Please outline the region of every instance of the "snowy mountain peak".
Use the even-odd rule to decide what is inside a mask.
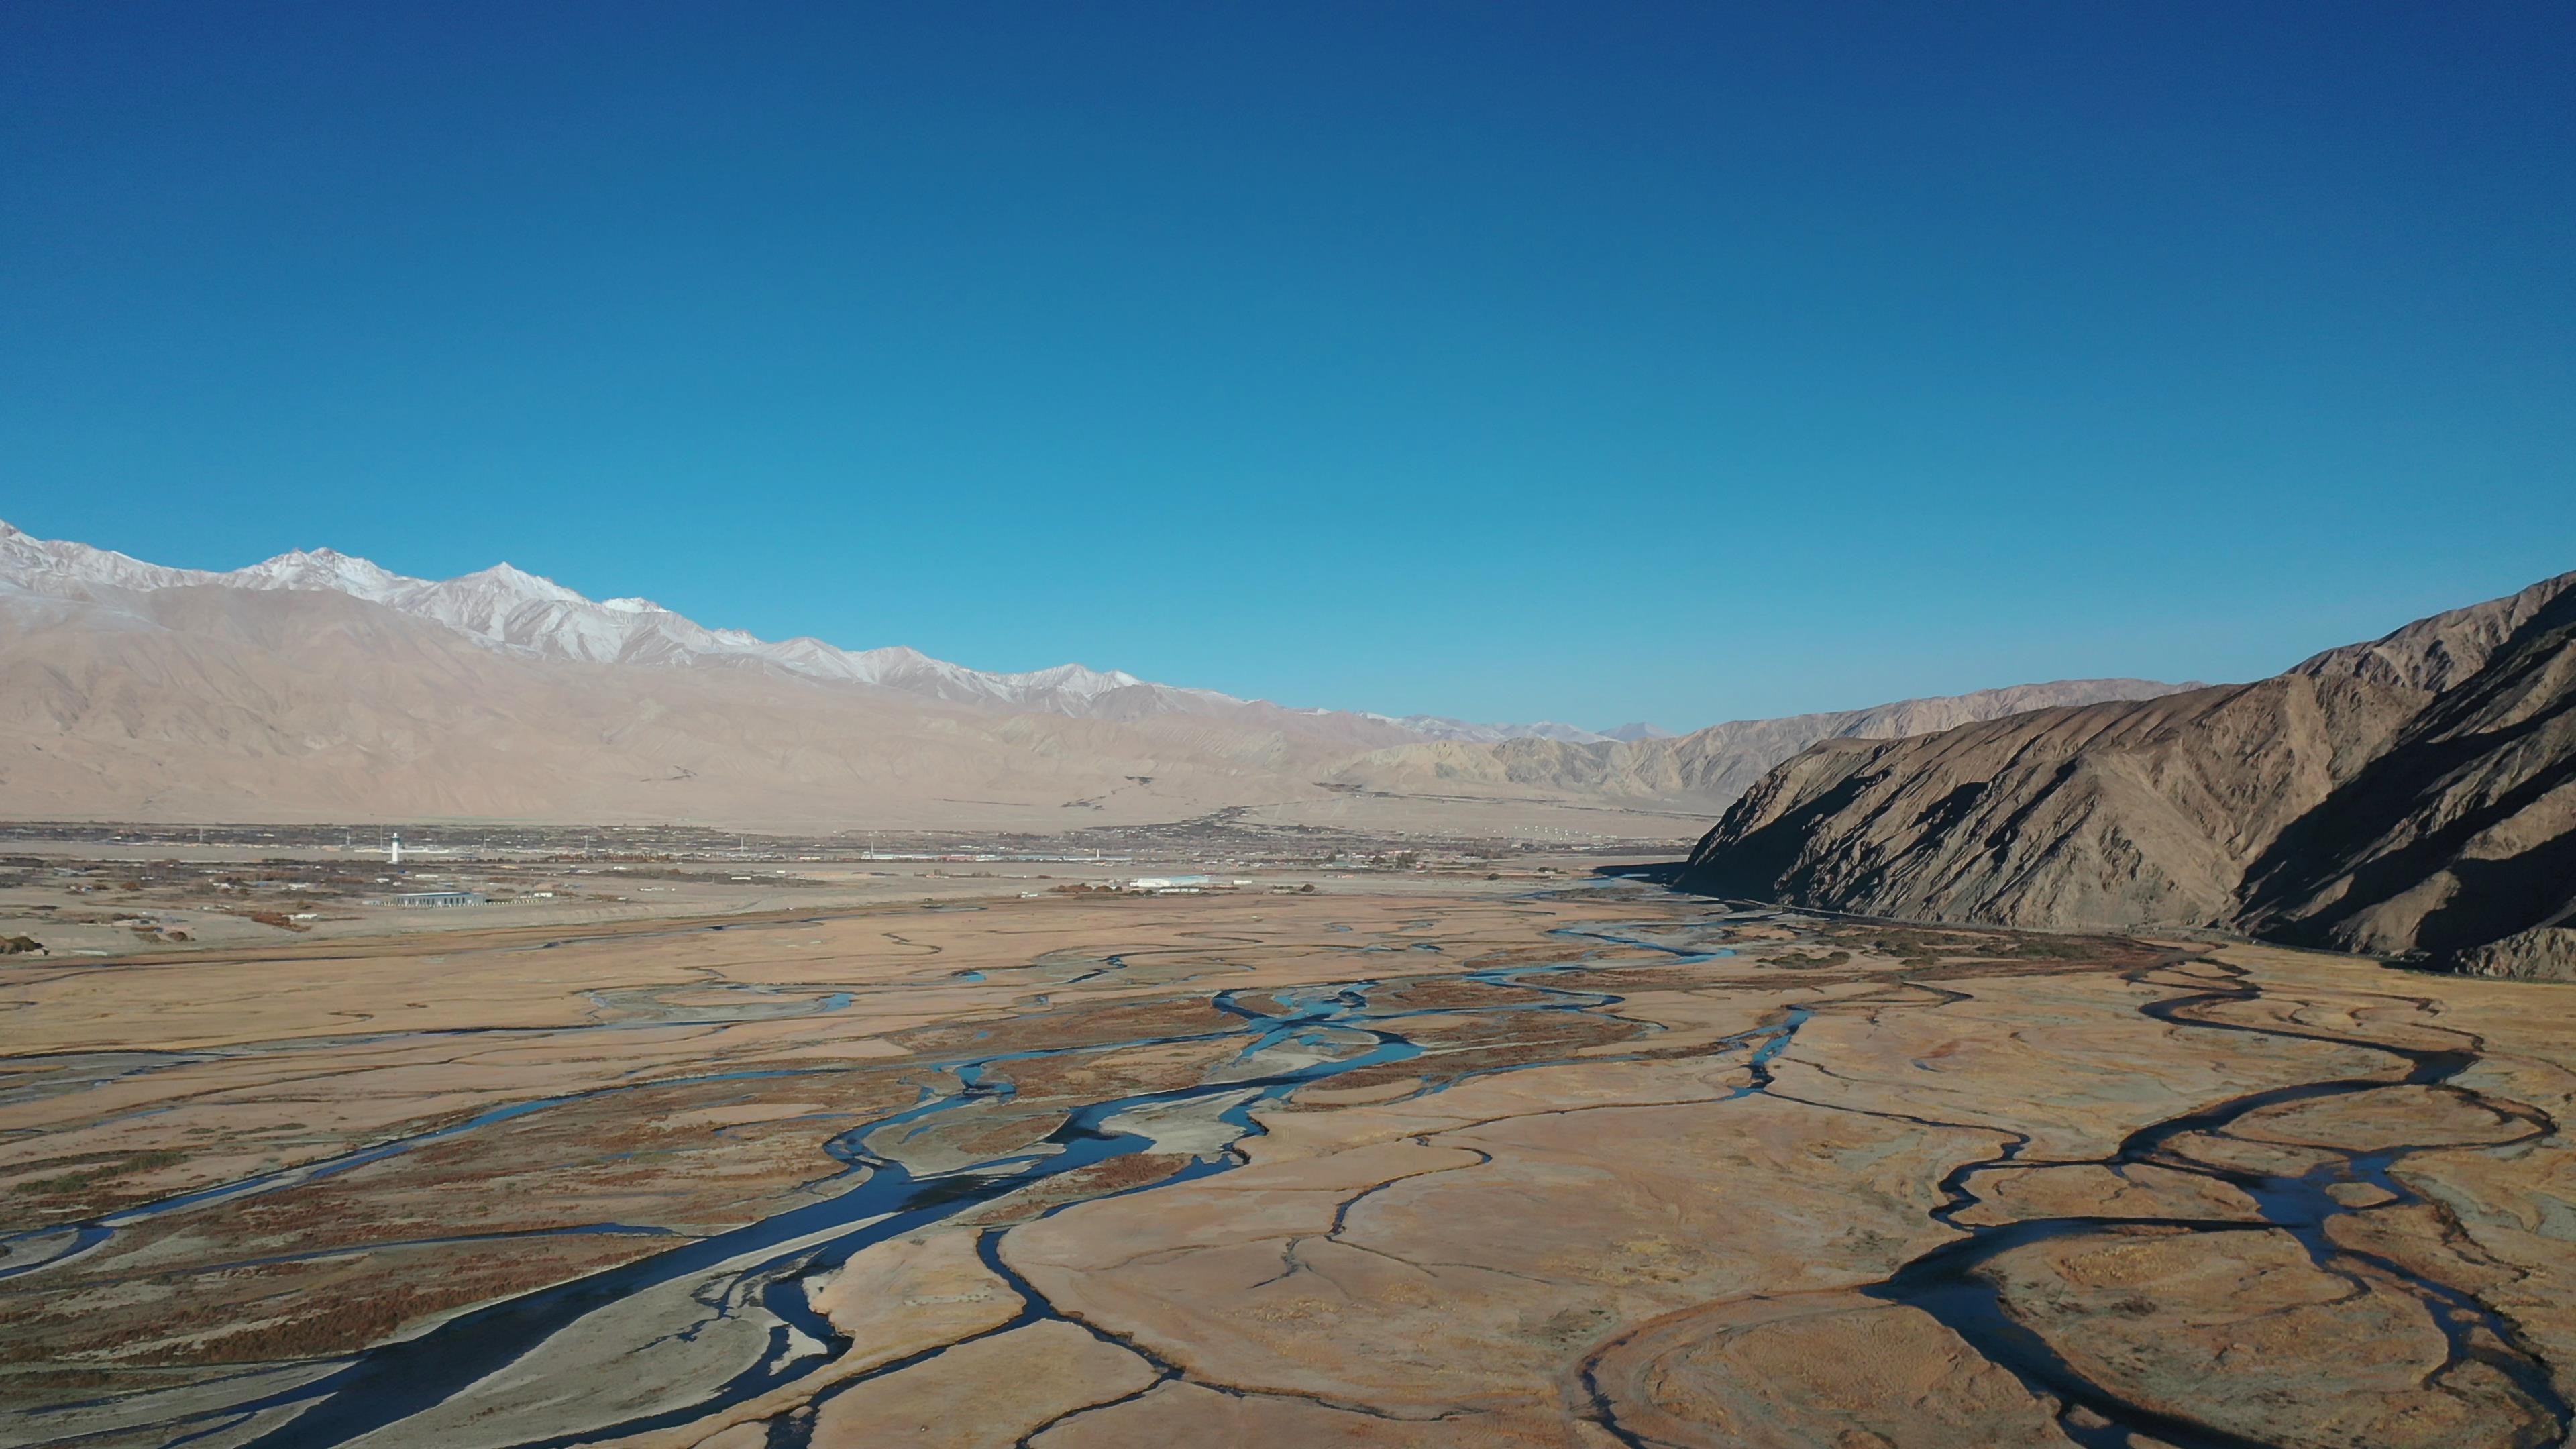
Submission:
[[[446,627],[484,647],[528,657],[602,664],[667,667],[754,666],[813,679],[891,689],[974,706],[1079,716],[1164,711],[1203,712],[1248,707],[1246,701],[1216,691],[1152,684],[1131,673],[1071,663],[1022,672],[981,672],[896,645],[852,652],[808,636],[770,643],[742,630],[707,628],[644,597],[598,600],[506,562],[443,581],[413,578],[330,548],[297,549],[228,573],[163,567],[75,542],[41,540],[0,520],[0,595],[34,595],[113,606],[139,592],[182,586],[341,593]],[[1493,740],[1531,736],[1582,742],[1604,738],[1565,724],[1481,725],[1435,717],[1362,716],[1427,738]]]
[[[960,703],[1083,715],[1104,695],[1143,683],[1133,674],[1070,664],[1016,674],[977,671],[898,646],[852,653],[808,636],[772,644],[742,630],[707,628],[643,597],[599,601],[506,562],[438,582],[409,577],[326,547],[288,552],[229,573],[165,568],[78,543],[40,540],[0,521],[0,590],[112,605],[116,596],[190,584],[268,591],[329,591],[356,597],[453,630],[482,646],[520,655],[591,663],[672,667],[749,664],[811,678],[897,689]],[[1200,701],[1242,703],[1208,691],[1187,691]]]
[[[0,582],[30,593],[56,593],[65,588],[94,587],[148,589],[204,582],[214,576],[198,571],[169,568],[145,563],[120,553],[70,541],[42,540],[0,521]]]
[[[369,561],[348,556],[326,547],[312,551],[294,550],[217,578],[246,587],[336,591],[379,602],[407,581]]]
[[[1097,671],[1076,662],[1002,677],[1017,683],[1065,691],[1085,697],[1144,683],[1140,678],[1122,671]]]
[[[481,581],[513,594],[533,600],[557,603],[588,605],[593,603],[584,596],[549,579],[522,570],[506,562],[502,562],[446,582],[452,585],[464,584],[470,581]]]

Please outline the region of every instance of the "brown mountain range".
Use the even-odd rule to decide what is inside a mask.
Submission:
[[[74,543],[40,541],[0,523],[0,816],[21,821],[691,823],[750,829],[1037,830],[1174,821],[1226,810],[1271,823],[1471,834],[1668,839],[1799,748],[1830,735],[1902,733],[2044,705],[2168,691],[2152,681],[2067,681],[1619,743],[1563,726],[1478,726],[1283,706],[1069,665],[1017,675],[987,674],[895,648],[853,654],[812,639],[774,643],[702,626],[642,599],[596,601],[507,565],[447,581],[413,580],[330,550],[290,554],[226,574],[165,568]],[[1572,733],[1586,740],[1425,738],[1433,731]]]
[[[1122,720],[996,710],[865,684],[813,680],[759,667],[666,668],[534,658],[489,650],[443,627],[328,591],[245,592],[193,585],[142,594],[127,613],[0,618],[0,795],[11,818],[212,821],[501,820],[616,823],[678,820],[788,829],[1066,826],[1180,816],[1263,798],[1401,732],[1356,716],[1315,716],[1249,704],[1219,716],[1178,711]]]
[[[2042,927],[2212,927],[2298,943],[2428,960],[2486,974],[2576,976],[2576,580],[2570,572],[2509,597],[2421,620],[2374,642],[2332,650],[2269,679],[2136,701],[2047,709],[1895,741],[1824,741],[1783,764],[1745,794],[1695,848],[1683,880],[1696,889],[1870,915]]]
[[[1474,745],[1453,741],[1410,742],[1371,752],[1339,770],[1335,779],[1396,793],[1547,794],[1650,802],[1660,807],[1716,812],[1732,802],[1774,766],[1822,739],[1885,739],[1930,732],[2047,707],[2150,698],[2193,686],[2115,678],[2070,680],[1903,701],[1856,710],[1717,724],[1682,736],[1581,742],[1531,737]]]

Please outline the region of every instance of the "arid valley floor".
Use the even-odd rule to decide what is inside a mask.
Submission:
[[[2576,1401],[2576,1160],[2561,1129],[2576,1098],[2576,987],[2451,979],[2254,946],[1904,927],[1730,906],[1573,870],[1562,883],[1460,874],[1190,896],[993,892],[695,918],[453,928],[420,934],[0,961],[0,1444],[850,1446],[2552,1445]]]

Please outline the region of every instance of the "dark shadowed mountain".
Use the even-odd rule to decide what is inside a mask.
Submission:
[[[2295,943],[2422,959],[2485,974],[2576,977],[2576,572],[2501,599],[2425,619],[2374,642],[2329,651],[2269,679],[2134,701],[2038,711],[1899,740],[1822,742],[1774,770],[1739,800],[1696,847],[1683,878],[1692,888],[1873,915],[2042,927],[2217,927]]]

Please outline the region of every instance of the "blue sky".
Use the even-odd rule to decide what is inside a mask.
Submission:
[[[1304,705],[1682,726],[2077,674],[2241,678],[2576,564],[2576,7],[2065,4],[1980,5],[1132,4],[701,6],[11,5],[0,19],[0,519],[161,561],[219,568],[324,543],[426,576],[508,560],[596,595],[644,593],[707,622],[1019,669],[1069,659]]]

